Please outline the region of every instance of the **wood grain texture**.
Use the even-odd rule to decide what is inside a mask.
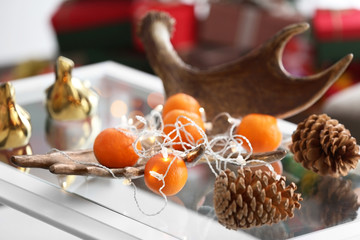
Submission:
[[[174,29],[175,20],[163,12],[151,11],[144,17],[138,28],[138,34],[142,41],[149,61],[154,71],[162,80],[167,97],[180,92],[186,93],[196,98],[205,109],[208,119],[211,119],[221,112],[227,112],[234,117],[239,117],[251,113],[260,113],[269,114],[279,118],[286,118],[294,115],[306,109],[316,102],[341,75],[352,60],[353,55],[349,54],[328,68],[312,76],[296,77],[289,74],[284,68],[282,61],[282,52],[288,40],[293,36],[303,32],[309,28],[309,24],[305,23],[294,24],[284,28],[261,46],[235,61],[204,70],[201,70],[187,64],[182,60],[174,49],[170,41],[171,35]]]
[[[42,168],[47,169],[54,174],[75,175],[95,176],[102,177],[116,177],[135,178],[143,176],[146,162],[144,160],[141,164],[137,164],[131,167],[106,169],[102,167],[95,157],[92,149],[86,149],[88,150],[66,151],[57,151],[45,154],[31,155],[24,155],[12,156],[11,162],[17,166],[27,168]],[[285,157],[287,152],[284,150],[278,150],[270,152],[253,154],[247,160],[253,160],[255,159],[270,163],[281,159]],[[203,145],[200,146],[183,158],[186,161],[190,159],[192,160],[190,161],[207,162],[203,157],[204,152]],[[210,157],[209,161],[214,162],[216,159]],[[252,166],[258,163],[248,163]]]
[[[141,164],[130,167],[110,169],[102,168],[95,156],[92,149],[87,150],[69,151],[58,151],[46,154],[32,155],[25,155],[13,156],[10,161],[17,166],[20,166],[28,168],[40,168],[49,169],[49,171],[55,174],[76,175],[96,176],[103,177],[111,177],[115,176],[118,177],[135,178],[143,175],[145,164]]]

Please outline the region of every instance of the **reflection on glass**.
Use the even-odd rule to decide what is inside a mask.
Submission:
[[[0,161],[10,165],[19,169],[20,171],[28,173],[30,170],[31,169],[27,168],[18,167],[11,162],[11,157],[15,155],[32,155],[33,152],[30,144],[27,144],[27,145],[15,148],[7,149],[1,149],[0,152]]]
[[[96,115],[87,118],[83,120],[66,121],[56,120],[48,117],[46,121],[46,140],[50,146],[59,150],[74,150],[91,148],[94,140],[97,135],[101,129],[101,123],[100,118]],[[65,176],[61,175],[58,175],[58,181],[61,188],[66,189],[76,180],[76,176],[70,175]]]
[[[101,123],[99,118],[96,114],[95,116],[91,116],[83,120],[69,121],[61,121],[55,120],[51,118],[47,118],[46,123],[46,139],[50,146],[59,150],[70,150],[90,148],[95,138],[100,131]]]
[[[65,190],[76,180],[76,176],[74,175],[58,175],[58,182],[60,187]]]
[[[311,226],[321,228],[332,226],[345,222],[353,220],[357,217],[357,211],[359,207],[358,198],[357,194],[353,190],[351,181],[343,178],[334,178],[326,176],[325,177],[315,176],[316,181],[311,185],[301,185],[305,188],[305,192],[309,193],[309,199],[303,203],[302,217],[307,221],[312,223]],[[304,175],[304,179],[308,178]]]
[[[159,105],[163,105],[164,103],[164,95],[162,93],[156,92],[152,92],[148,95],[147,100],[147,104],[148,104],[150,108],[154,108]]]
[[[284,222],[279,222],[279,223],[271,225],[265,225],[258,227],[248,229],[244,230],[246,232],[258,238],[263,240],[270,239],[282,240],[291,237],[287,231],[286,226]]]
[[[176,196],[183,202],[184,206],[188,208],[196,211],[200,209],[200,207],[204,207],[205,198],[213,189],[213,185],[216,177],[212,173],[207,164],[201,164],[196,166],[195,166],[188,169],[188,179],[186,184],[182,190]],[[212,208],[212,203],[211,206]]]
[[[128,111],[128,107],[126,103],[124,101],[120,100],[114,100],[116,101],[112,102],[110,109],[110,111],[113,117],[117,118],[121,118],[122,116],[126,115]]]

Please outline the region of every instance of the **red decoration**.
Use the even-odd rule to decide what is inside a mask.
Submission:
[[[236,48],[245,52],[258,46],[266,41],[285,26],[304,21],[304,18],[298,14],[286,14],[280,11],[275,13],[260,7],[238,1],[222,2],[212,3],[208,18],[201,24],[201,28],[199,32],[199,40],[206,43],[210,43],[236,47]]]
[[[169,13],[176,21],[175,26],[176,31],[174,33],[171,39],[172,44],[174,48],[179,50],[191,48],[195,44],[196,40],[196,23],[197,21],[194,12],[194,6],[177,2],[170,2],[163,3],[158,1],[152,0],[140,0],[133,3],[133,34],[134,44],[137,49],[143,50],[143,48],[140,39],[136,35],[136,29],[137,25],[145,14],[149,11],[153,10],[162,11]]]
[[[316,39],[320,41],[328,41],[337,40],[335,41],[344,40],[356,40],[360,39],[360,10],[352,9],[346,10],[317,10],[313,18],[314,32]]]
[[[95,26],[101,26],[114,23],[121,22],[130,21],[132,14],[131,10],[132,2],[131,0],[79,0],[75,1],[65,1],[57,10],[53,15],[51,20],[54,30],[58,33],[73,31],[92,28]]]

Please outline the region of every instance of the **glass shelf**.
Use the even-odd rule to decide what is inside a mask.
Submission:
[[[356,210],[346,208],[344,204],[348,198],[357,197],[360,191],[360,177],[355,171],[345,178],[339,179],[321,178],[305,170],[294,162],[290,154],[283,161],[285,177],[296,182],[304,199],[301,210],[295,210],[295,217],[276,224],[238,231],[228,230],[217,222],[212,205],[212,191],[215,178],[207,165],[203,164],[190,168],[188,181],[182,192],[170,198],[163,212],[155,216],[145,216],[139,208],[148,213],[156,213],[164,204],[164,199],[147,190],[141,177],[133,181],[137,187],[136,196],[139,206],[135,203],[133,186],[125,184],[123,179],[117,179],[81,176],[62,176],[51,174],[48,170],[32,168],[26,174],[13,167],[0,163],[0,186],[7,191],[0,191],[0,202],[28,214],[79,237],[109,239],[115,238],[166,239],[251,239],[284,239],[297,238],[302,239],[331,236],[351,237],[360,235],[360,230],[356,227],[359,223]],[[92,118],[82,121],[64,123],[49,120],[44,107],[45,97],[45,89],[53,83],[55,75],[51,74],[20,80],[13,82],[16,91],[17,103],[24,107],[31,115],[32,135],[29,145],[33,154],[44,154],[55,148],[62,150],[82,149],[91,148],[94,138],[102,129],[118,125],[123,121],[122,115],[131,116],[141,113],[145,115],[151,111],[148,100],[150,93],[164,93],[161,81],[156,77],[113,62],[105,62],[74,69],[73,75],[78,78],[90,81],[93,87],[100,95],[100,104],[98,114]],[[283,120],[279,122],[284,135],[289,137],[296,126]],[[341,186],[343,191],[331,190],[335,186]],[[332,191],[331,200],[324,196]]]

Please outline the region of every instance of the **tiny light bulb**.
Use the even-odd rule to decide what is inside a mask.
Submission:
[[[168,153],[166,148],[164,146],[161,151],[162,155],[163,156],[165,160],[168,159]]]
[[[156,139],[155,136],[151,136],[150,138],[149,136],[149,141],[152,145],[154,143]]]
[[[124,183],[122,184],[127,186],[131,184],[131,180],[127,178],[125,178],[122,183]]]
[[[133,125],[134,122],[132,118],[128,119],[128,125]]]
[[[150,175],[154,177],[160,181],[164,179],[164,178],[163,174],[158,174],[160,173],[153,171],[148,172],[150,173]]]
[[[232,140],[230,144],[230,145],[232,153],[239,151],[238,150],[236,143],[235,144]]]
[[[202,120],[205,122],[206,122],[206,115],[205,110],[202,106],[201,108],[200,106],[199,111],[201,115]]]
[[[158,105],[155,109],[160,112],[163,110],[163,105],[159,104],[161,105]]]

